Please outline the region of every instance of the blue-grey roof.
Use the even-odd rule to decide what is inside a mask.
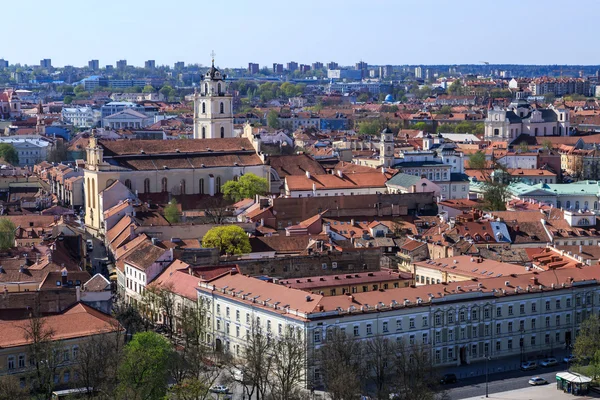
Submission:
[[[460,182],[458,181],[465,182],[470,182],[469,177],[469,176],[463,173],[451,173],[450,176],[451,181],[454,182]]]
[[[391,178],[391,179],[386,182],[386,185],[391,185],[406,188],[410,187],[417,184],[421,178],[418,176],[402,173],[398,173]]]

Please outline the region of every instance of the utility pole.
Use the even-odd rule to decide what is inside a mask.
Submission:
[[[489,397],[488,380],[488,370],[489,372],[488,366],[488,362],[490,359],[490,357],[486,355],[486,381],[485,392],[486,390],[485,397],[487,398]]]

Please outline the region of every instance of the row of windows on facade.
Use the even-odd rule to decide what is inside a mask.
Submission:
[[[186,194],[187,190],[186,188],[187,184],[185,179],[180,180],[178,189],[180,194]],[[161,181],[161,192],[168,192],[168,179],[164,176]],[[215,177],[215,193],[221,193],[221,177]],[[144,187],[144,191],[141,193],[150,193],[150,179],[146,178],[143,183]],[[199,181],[199,194],[205,194],[205,181],[202,177]],[[130,190],[132,190],[132,183],[130,179],[126,179],[123,184]],[[236,181],[240,178],[234,175],[233,180]]]
[[[571,204],[575,204],[574,205],[574,209],[580,209],[580,201],[576,201],[573,203],[569,200],[568,199],[565,203],[565,208],[567,209],[571,209]],[[588,210],[589,208],[589,202],[584,200],[583,205],[584,205],[583,209]],[[596,210],[598,207],[598,202],[596,201],[593,203],[594,207],[593,209]],[[562,201],[557,200],[557,208],[561,208],[562,203],[560,202]],[[590,222],[586,223],[589,224],[589,223]]]
[[[57,363],[67,363],[73,360],[76,360],[79,354],[79,346],[74,346],[71,348],[66,348],[62,350],[62,354],[59,350],[54,350],[54,358]],[[7,358],[7,369],[10,371],[17,369],[22,369],[26,368],[27,364],[26,365],[27,355],[24,353],[16,355],[9,355]],[[33,357],[29,357],[29,366],[35,366],[35,360]]]
[[[202,102],[201,107],[201,112],[202,114],[206,114],[206,103],[204,102]],[[220,102],[219,111],[220,114],[224,114],[224,103],[222,102]]]
[[[551,323],[551,317],[545,317],[545,328],[549,328],[569,327],[572,322],[571,313],[566,313],[564,319],[565,321],[563,325],[561,315],[555,315],[555,326],[553,327]],[[457,340],[464,340],[479,337],[480,326],[472,326],[471,331],[471,336],[467,337],[467,329],[464,327],[460,328]],[[530,320],[529,329],[527,329],[525,320],[519,320],[519,333],[530,333],[538,328],[536,325],[536,318]],[[514,328],[513,321],[506,324],[506,330],[503,332],[502,328],[503,324],[499,323],[496,324],[496,334],[510,333],[517,332]],[[435,334],[434,344],[443,343],[441,330],[437,330]],[[451,342],[455,340],[454,333],[454,328],[447,330],[447,337],[446,341]],[[358,324],[353,327],[353,337],[361,337],[361,328]],[[491,324],[485,324],[484,328],[483,337],[491,336]],[[385,320],[382,324],[382,333],[390,333],[389,322]],[[321,330],[315,330],[313,339],[317,343],[321,342]],[[372,324],[367,324],[365,334],[369,336],[374,334]],[[396,320],[396,332],[403,330],[402,323],[402,319]],[[415,322],[414,318],[410,318],[409,325],[411,330],[415,328]],[[576,321],[578,324],[582,319],[582,314],[577,312]],[[441,326],[441,320],[436,315],[436,326]],[[428,327],[426,317],[423,317],[423,323],[422,327]],[[414,345],[414,335],[409,335],[410,343]],[[346,334],[346,327],[340,327],[342,333]],[[428,333],[423,333],[423,339],[427,337]],[[428,342],[423,341],[424,345]]]
[[[201,137],[202,139],[206,139],[206,128],[207,127],[203,126],[201,128]],[[225,129],[226,128],[222,127],[220,129],[220,138],[224,138],[225,136]]]

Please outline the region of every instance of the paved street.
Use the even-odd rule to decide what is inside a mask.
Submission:
[[[495,394],[491,394],[487,399],[496,400],[547,400],[588,399],[597,398],[596,394],[587,396],[578,396],[574,397],[573,395],[564,393],[561,391],[556,389],[556,385],[551,381],[550,385],[530,387],[502,392]],[[486,399],[485,395],[462,399],[465,400],[477,400]]]
[[[490,394],[504,392],[515,389],[530,387],[528,380],[534,376],[539,376],[550,382],[550,386],[554,387],[556,372],[567,370],[566,364],[560,364],[555,367],[547,368],[539,368],[533,371],[512,371],[490,374],[489,378],[488,389]],[[456,384],[447,386],[451,400],[458,400],[481,396],[485,397],[485,376],[481,377],[469,378],[461,380]]]

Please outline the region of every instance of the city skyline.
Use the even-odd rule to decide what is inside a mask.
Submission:
[[[439,1],[404,1],[400,4],[376,0],[369,9],[357,1],[307,2],[300,8],[268,0],[259,6],[239,0],[231,1],[226,9],[208,9],[199,3],[186,0],[179,1],[168,13],[157,0],[133,0],[125,3],[108,0],[103,8],[97,8],[94,4],[63,0],[62,7],[47,9],[44,13],[28,14],[29,26],[25,31],[17,18],[10,18],[4,23],[8,31],[19,32],[20,41],[31,43],[42,41],[42,45],[30,47],[10,45],[0,51],[0,56],[13,64],[39,65],[41,59],[50,58],[53,66],[83,66],[93,59],[100,60],[100,66],[115,65],[117,60],[126,59],[130,65],[143,66],[147,59],[156,60],[156,65],[172,65],[178,61],[209,65],[211,50],[216,52],[216,64],[221,66],[246,68],[249,62],[259,63],[260,67],[292,61],[304,63],[337,61],[340,65],[352,65],[362,60],[371,65],[431,65],[478,64],[484,61],[494,64],[547,64],[593,65],[600,64],[600,55],[586,50],[584,41],[573,40],[571,26],[577,26],[578,36],[588,37],[594,33],[592,25],[581,24],[580,16],[575,13],[560,13],[562,2],[550,0],[541,7],[537,4],[507,0],[500,10],[496,5],[468,0],[460,2],[459,7],[447,8]],[[600,5],[592,0],[585,0],[579,8],[591,14],[600,10]],[[17,15],[22,11],[17,3],[5,4],[5,15]],[[64,21],[66,28],[44,28],[52,20]],[[54,39],[60,46],[43,45],[44,38]],[[543,26],[537,21],[557,21],[557,17],[562,19],[551,25]],[[81,15],[92,15],[99,23],[95,24]],[[143,19],[154,15],[156,23]]]

